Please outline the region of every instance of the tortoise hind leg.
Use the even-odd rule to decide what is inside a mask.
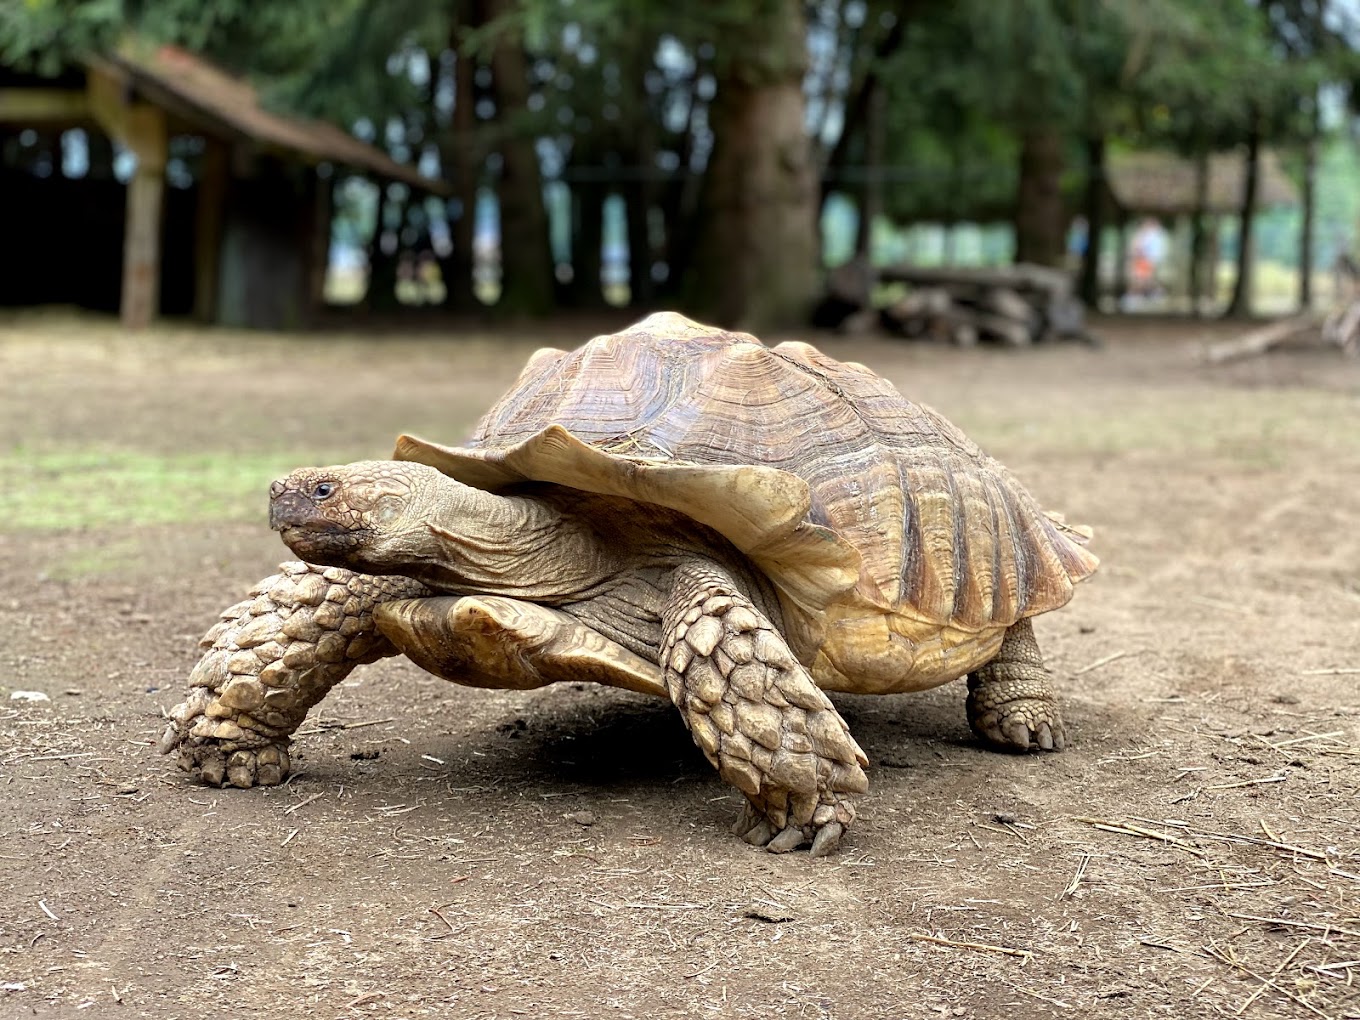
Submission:
[[[987,664],[973,671],[968,678],[967,712],[969,724],[977,736],[998,750],[1062,750],[1065,745],[1065,729],[1051,681],[1029,619],[1023,619],[1008,629],[996,656]]]
[[[661,657],[668,691],[701,750],[723,778],[744,793],[749,804],[734,830],[750,843],[781,853],[811,841],[813,857],[831,852],[856,815],[851,795],[866,792],[867,780],[861,767],[868,763],[839,714],[797,659],[772,621],[753,604],[730,574],[713,564],[698,562],[677,567],[663,612]]]

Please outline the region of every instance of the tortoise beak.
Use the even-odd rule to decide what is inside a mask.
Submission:
[[[318,513],[316,505],[296,490],[288,487],[283,480],[275,480],[270,486],[270,500],[269,519],[271,529],[277,531],[309,526],[314,528],[325,523]]]

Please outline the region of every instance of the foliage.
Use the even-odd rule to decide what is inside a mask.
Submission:
[[[884,213],[899,222],[997,216],[1015,201],[1022,138],[1036,127],[1057,128],[1074,158],[1088,139],[1201,153],[1237,147],[1253,131],[1275,148],[1299,145],[1340,125],[1345,100],[1360,77],[1360,17],[1337,0],[804,0],[808,46],[802,55],[745,28],[777,18],[782,0],[713,0],[699,5],[651,0],[268,0],[14,0],[0,5],[0,63],[52,75],[77,55],[113,45],[128,32],[197,49],[258,82],[270,104],[335,120],[404,159],[452,177],[454,156],[465,155],[480,186],[497,186],[505,144],[530,139],[561,210],[572,207],[564,192],[598,187],[627,196],[630,217],[648,222],[629,236],[682,263],[686,219],[704,213],[697,197],[716,141],[709,113],[720,89],[757,89],[806,64],[807,132],[822,148],[827,190],[854,191],[869,173],[885,178]],[[490,67],[496,47],[508,43],[524,53],[527,83],[513,103],[494,87]],[[870,154],[863,92],[869,80],[878,80],[889,94],[881,155]],[[440,218],[443,207],[395,203],[384,215],[398,226]],[[376,217],[347,191],[340,196],[351,226]],[[476,68],[471,95],[457,95],[459,66]]]

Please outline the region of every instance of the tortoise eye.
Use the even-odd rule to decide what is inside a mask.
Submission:
[[[332,495],[335,489],[335,485],[330,482],[322,482],[316,485],[312,493],[313,498],[319,500],[323,500]]]

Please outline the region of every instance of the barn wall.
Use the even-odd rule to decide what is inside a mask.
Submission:
[[[313,189],[314,173],[297,167],[287,168],[266,160],[251,178],[230,181],[223,233],[216,321],[227,326],[263,329],[293,329],[307,325],[311,317],[309,250],[314,206]]]
[[[116,180],[92,178],[70,179],[57,174],[43,178],[13,167],[0,167],[0,241],[7,251],[5,272],[0,273],[0,306],[22,306],[56,304],[112,313],[119,311],[127,187]],[[164,253],[161,272],[161,312],[172,315],[185,315],[193,308],[193,189],[167,189],[163,237]]]

